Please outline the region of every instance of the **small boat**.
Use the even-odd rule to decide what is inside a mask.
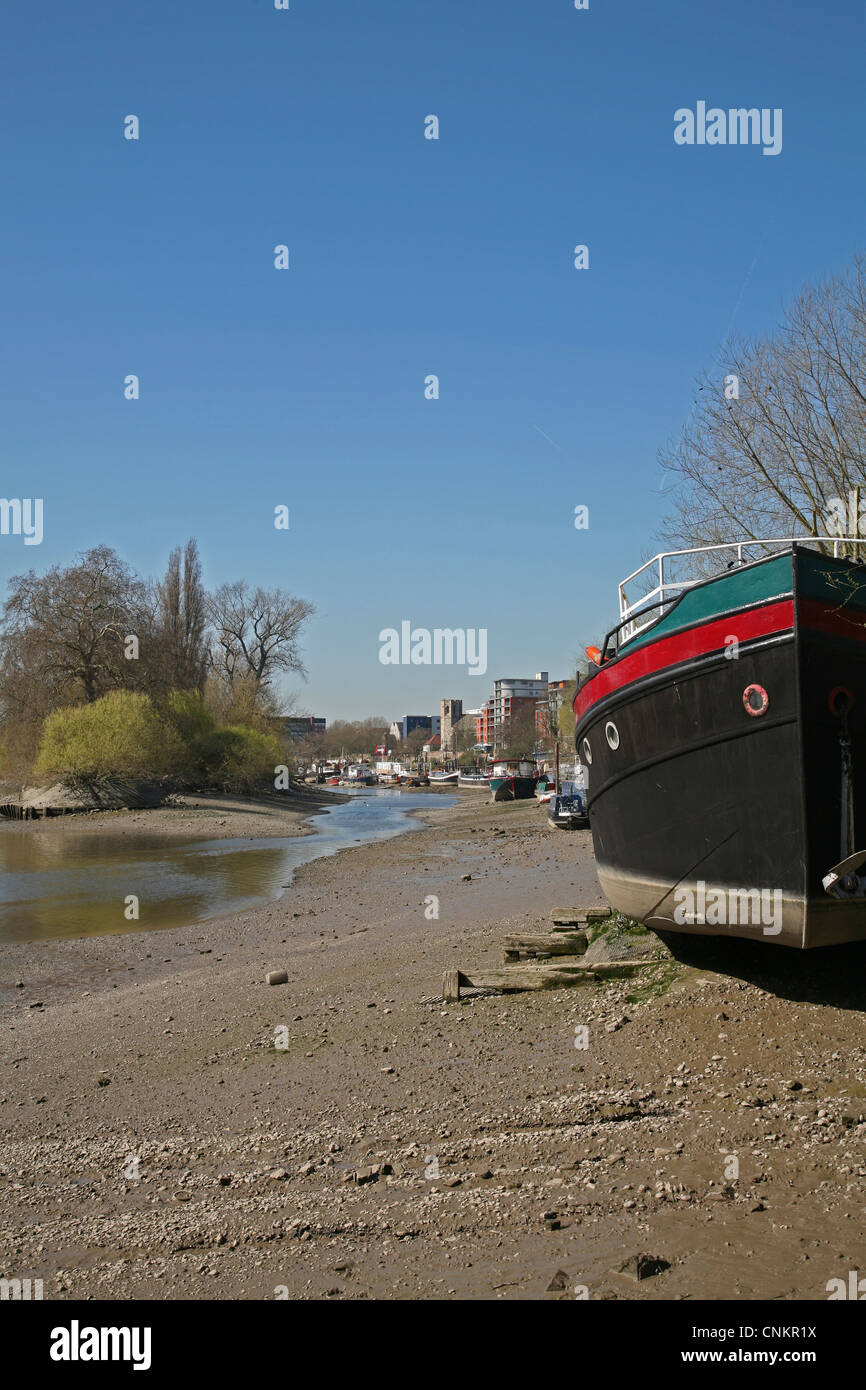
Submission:
[[[486,773],[468,773],[460,772],[458,778],[458,787],[487,790],[490,790],[490,776]]]
[[[536,774],[534,761],[527,759],[511,759],[501,762],[495,762],[489,784],[495,801],[526,799],[534,795],[536,782]]]
[[[555,794],[548,807],[547,817],[549,825],[554,828],[570,830],[588,827],[589,823],[583,798],[576,790],[573,794],[562,792]]]
[[[432,772],[429,776],[429,781],[431,785],[457,784],[459,775],[457,770],[452,771]]]
[[[535,783],[532,777],[507,776],[499,778],[491,778],[490,784],[494,801],[528,799],[533,796]]]
[[[660,931],[743,937],[802,949],[866,939],[866,568],[847,554],[865,555],[863,538],[801,538],[737,542],[657,555],[619,585],[620,621],[588,655],[593,665],[574,696],[576,748],[587,770],[589,814],[599,879],[607,900],[624,914]],[[675,580],[685,557],[707,577]],[[629,603],[626,588],[635,580],[646,590],[648,574],[655,588]]]

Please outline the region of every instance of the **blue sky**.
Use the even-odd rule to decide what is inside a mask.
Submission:
[[[866,10],[837,0],[732,0],[724,6],[685,0],[594,0],[581,12],[568,0],[368,0],[293,0],[287,13],[268,0],[90,0],[85,6],[19,5],[5,18],[2,60],[2,496],[44,497],[46,534],[40,548],[0,535],[0,582],[107,542],[144,574],[159,573],[172,546],[196,535],[210,586],[237,576],[304,595],[319,607],[304,643],[309,682],[292,682],[301,706],[330,718],[432,711],[446,695],[481,704],[495,675],[571,675],[574,655],[615,620],[615,586],[649,551],[665,508],[656,453],[689,415],[696,375],[714,362],[728,332],[767,333],[802,283],[843,267],[864,240],[862,69]],[[767,158],[758,147],[677,147],[673,111],[697,104],[783,108],[783,153]],[[408,619],[414,626],[488,629],[488,673],[380,664],[378,632]],[[141,400],[123,399],[126,374],[140,376]],[[290,531],[273,529],[275,505],[290,507]],[[274,246],[289,245],[291,269],[274,270]],[[573,269],[575,244],[590,246],[589,270]],[[140,140],[122,138],[127,114],[140,116]],[[440,400],[424,399],[427,374],[440,376]],[[576,505],[589,506],[589,530],[574,530]],[[439,117],[440,140],[424,139],[424,118]]]

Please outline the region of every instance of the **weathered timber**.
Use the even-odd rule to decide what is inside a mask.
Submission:
[[[443,1001],[448,1002],[454,1002],[459,1001],[460,995],[460,973],[456,970],[446,970],[443,975],[442,994]]]
[[[580,927],[588,927],[608,919],[612,914],[610,908],[589,908],[575,907],[573,908],[552,909],[550,913],[550,919],[556,929]]]
[[[442,998],[444,1002],[459,1002],[461,988],[474,988],[473,982],[462,973],[456,970],[450,969],[443,973]]]
[[[549,961],[542,964],[523,963],[510,965],[501,970],[485,971],[473,973],[471,981],[473,987],[494,989],[505,993],[556,989],[592,983],[592,975],[588,971],[577,968],[570,970],[551,968]]]
[[[523,935],[510,935],[505,937],[504,946],[506,960],[535,958],[540,956],[561,955],[581,955],[586,952],[588,945],[586,932],[560,932],[556,933]]]
[[[460,973],[460,983],[466,987],[495,989],[503,993],[556,989],[599,983],[612,978],[629,978],[659,962],[649,961],[634,961],[589,965],[576,963],[573,956],[552,956],[542,961],[534,962],[530,961],[507,965],[501,970],[473,972],[471,979]]]

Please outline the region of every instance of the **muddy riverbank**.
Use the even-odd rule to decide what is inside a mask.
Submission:
[[[1,952],[0,1273],[44,1278],[45,1298],[275,1298],[423,1299],[572,1298],[583,1288],[591,1299],[823,1299],[828,1281],[866,1267],[860,1208],[866,1132],[866,955],[860,947],[807,955],[747,943],[693,944],[685,958],[653,967],[645,978],[552,993],[480,998],[446,1007],[435,1001],[444,969],[497,967],[507,930],[545,928],[552,906],[601,903],[588,832],[556,833],[533,803],[434,805],[417,833],[344,851],[298,870],[290,900],[193,928],[9,946]],[[619,1266],[640,1253],[659,1259],[659,1271],[638,1282]],[[265,974],[286,969],[288,984],[269,988]]]
[[[310,834],[314,831],[303,822],[309,817],[349,799],[345,794],[321,788],[299,789],[278,796],[254,798],[206,793],[173,794],[165,805],[136,809],[86,810],[24,822],[0,822],[0,832],[9,830],[28,835],[55,836],[65,829],[74,828],[77,833],[96,835],[106,831],[133,837],[145,833],[167,838],[231,838]]]

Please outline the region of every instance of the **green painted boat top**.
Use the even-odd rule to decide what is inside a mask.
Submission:
[[[848,561],[831,559],[812,551],[798,551],[798,595],[846,607],[866,609],[866,568]]]
[[[622,645],[621,650],[632,651],[650,641],[705,622],[722,615],[756,604],[790,596],[793,591],[793,571],[792,556],[790,552],[756,564],[734,569],[684,592],[675,605],[657,622]]]
[[[866,567],[844,559],[835,559],[812,550],[799,549],[744,567],[737,567],[684,592],[676,604],[659,620],[622,645],[621,650],[633,651],[646,643],[752,605],[770,602],[793,595],[793,562],[796,554],[798,596],[866,611]]]

